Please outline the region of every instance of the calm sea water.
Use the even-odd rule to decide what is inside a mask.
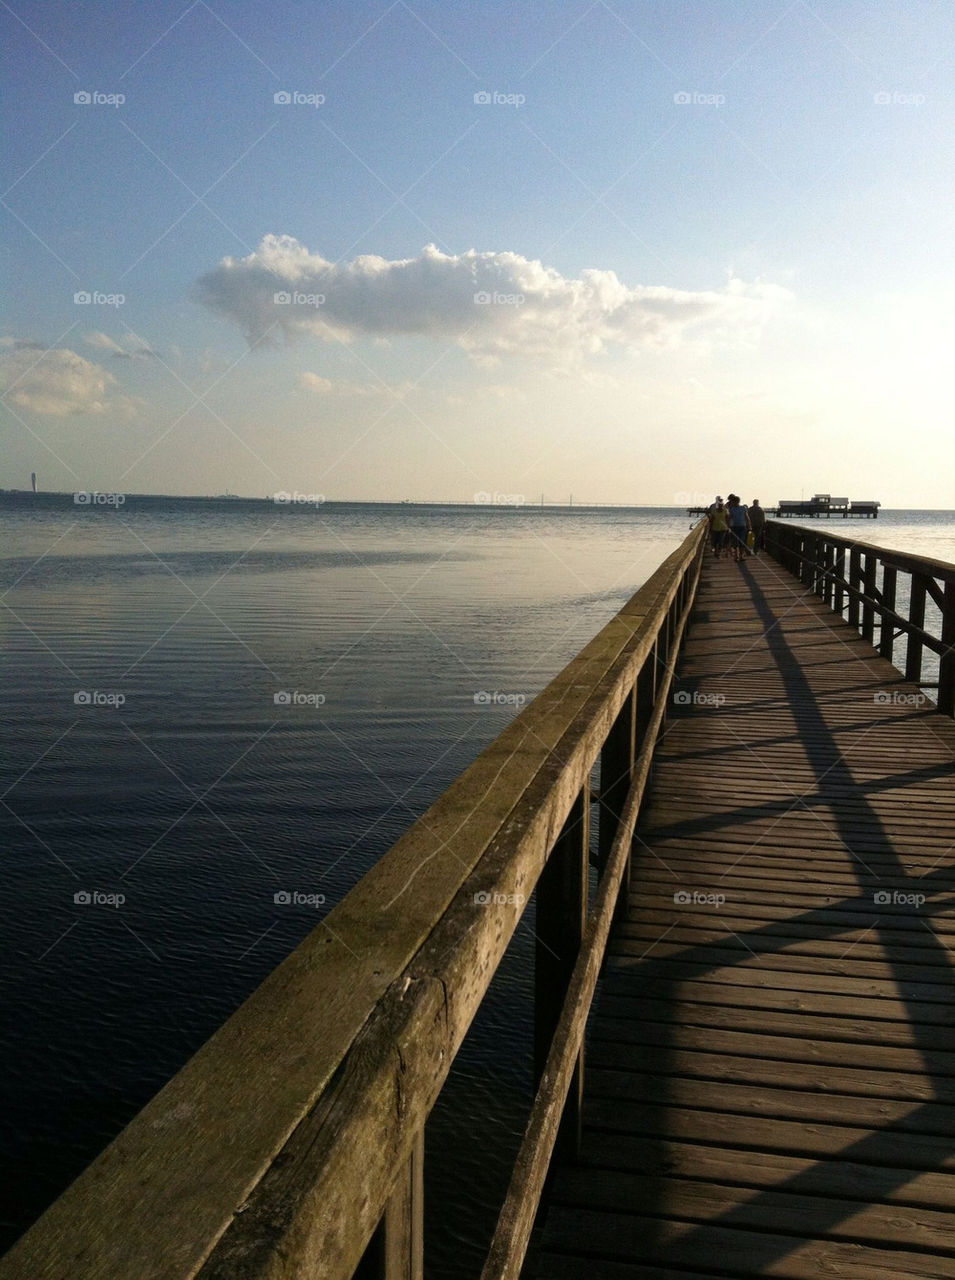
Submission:
[[[5,953],[2,1043],[7,1101],[0,1124],[0,1150],[12,1192],[3,1211],[5,1246],[56,1196],[467,764],[615,612],[689,530],[686,516],[671,509],[569,511],[352,505],[300,508],[234,502],[136,501],[115,509],[75,507],[70,499],[0,497],[3,685],[0,790],[5,857],[0,932]],[[533,917],[528,913],[427,1131],[431,1275],[465,1277],[490,1226],[530,1092],[529,1023]],[[955,512],[885,512],[877,522],[839,522],[837,531],[955,562]],[[324,896],[324,907],[275,903],[281,891]]]

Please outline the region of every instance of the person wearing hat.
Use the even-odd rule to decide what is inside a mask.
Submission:
[[[726,512],[721,495],[717,494],[715,499],[711,502],[707,508],[707,521],[709,525],[709,542],[715,557],[718,551],[717,538],[717,531],[713,526],[713,514],[718,508]],[[724,521],[718,521],[722,532],[726,532],[730,526],[726,525]]]
[[[721,496],[717,495],[716,500],[707,511],[712,547],[714,558],[719,559],[726,545],[729,529],[727,511]]]
[[[748,553],[746,538],[747,532],[752,528],[747,506],[741,505],[739,496],[732,493],[728,495],[727,506],[727,512],[729,527],[729,546],[732,558],[738,562],[742,560]]]

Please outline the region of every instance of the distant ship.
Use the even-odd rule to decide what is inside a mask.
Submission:
[[[834,497],[826,493],[814,494],[811,500],[778,500],[778,515],[782,517],[791,516],[861,518],[877,518],[881,503],[873,500],[851,500],[845,497]]]

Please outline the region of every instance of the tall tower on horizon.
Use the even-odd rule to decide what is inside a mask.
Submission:
[[[31,477],[32,492],[37,494],[37,477],[36,472],[32,472]]]

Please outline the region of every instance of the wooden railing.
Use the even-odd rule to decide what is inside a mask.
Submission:
[[[705,527],[701,522],[614,618],[436,801],[0,1261],[1,1280],[186,1280],[287,1280],[291,1278],[419,1280],[423,1273],[422,1176],[424,1125],[531,894],[536,889],[535,1049],[539,1085],[482,1280],[518,1276],[555,1143],[577,1144],[584,1069],[584,1028],[614,911],[626,900],[632,835],[702,562]],[[588,853],[594,804],[600,871],[593,908],[588,911]],[[599,797],[591,792],[591,776],[599,759]]]
[[[767,551],[861,633],[864,639],[878,647],[880,654],[902,670],[907,680],[937,692],[937,710],[955,717],[955,564],[890,549],[816,530],[772,520],[767,522]],[[938,679],[923,679],[926,649],[934,656]],[[895,663],[896,645],[904,636],[904,650]]]

